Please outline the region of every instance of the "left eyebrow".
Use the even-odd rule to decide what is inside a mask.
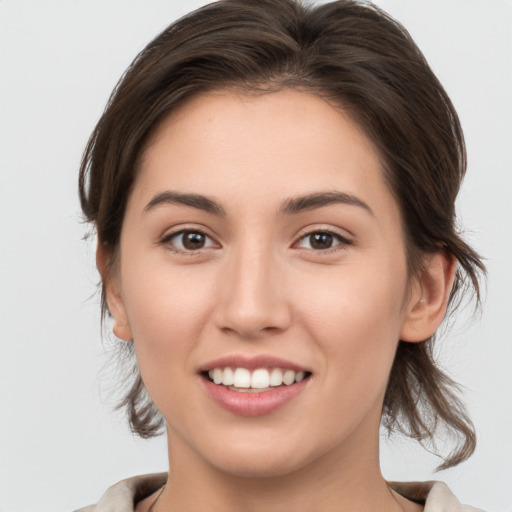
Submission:
[[[373,216],[375,216],[369,205],[354,195],[346,193],[330,191],[319,192],[291,198],[284,202],[284,203],[279,212],[284,215],[292,215],[304,211],[316,209],[325,206],[335,204],[341,204],[358,207],[364,209]]]
[[[144,211],[150,211],[161,205],[168,204],[177,204],[192,207],[219,216],[225,217],[226,213],[222,206],[214,200],[203,195],[192,193],[182,193],[170,190],[158,194],[151,199],[144,209]]]

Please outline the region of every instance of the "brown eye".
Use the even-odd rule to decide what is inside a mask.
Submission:
[[[316,234],[309,235],[310,239],[310,244],[313,249],[321,250],[331,248],[333,241],[333,236],[328,233],[314,233]]]
[[[170,235],[164,239],[164,243],[168,244],[174,247],[175,250],[184,252],[191,251],[197,251],[214,245],[212,239],[204,233],[200,231],[187,230],[183,230]]]
[[[299,247],[313,250],[314,251],[325,251],[339,246],[342,248],[351,245],[351,241],[334,232],[324,231],[320,231],[316,232],[312,232],[302,237],[299,242]]]
[[[185,232],[182,236],[182,242],[185,249],[192,250],[199,249],[204,247],[206,238],[204,234],[197,232]]]

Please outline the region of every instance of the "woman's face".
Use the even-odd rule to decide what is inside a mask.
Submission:
[[[318,97],[306,93],[283,91],[259,96],[243,96],[225,92],[212,93],[192,100],[164,122],[148,146],[127,206],[115,273],[108,286],[109,304],[115,318],[115,334],[125,339],[133,338],[141,374],[151,397],[167,421],[171,460],[194,460],[231,473],[250,475],[282,475],[322,460],[375,458],[383,399],[398,340],[407,321],[414,295],[409,294],[404,236],[398,207],[383,178],[380,161],[370,141],[350,119]]]

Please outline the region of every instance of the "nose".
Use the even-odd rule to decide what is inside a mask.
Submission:
[[[219,276],[220,282],[218,299],[214,316],[218,328],[227,333],[235,334],[241,338],[248,339],[259,339],[273,333],[282,332],[289,327],[291,319],[291,312],[286,290],[284,273],[278,266],[269,248],[253,248],[247,247],[237,251],[226,261],[223,269]]]

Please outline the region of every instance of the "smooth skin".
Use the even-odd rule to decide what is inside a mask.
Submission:
[[[391,492],[379,468],[379,426],[386,385],[399,339],[417,343],[433,334],[443,319],[454,272],[454,260],[440,253],[425,256],[424,271],[417,277],[408,276],[404,235],[398,206],[384,179],[379,156],[369,139],[348,116],[319,97],[303,92],[287,90],[256,96],[221,91],[194,98],[164,121],[148,145],[126,209],[120,244],[111,273],[106,273],[112,256],[100,246],[97,261],[105,282],[116,336],[135,345],[138,364],[148,392],[166,420],[169,450],[169,481],[153,511],[264,512],[359,511],[417,511],[423,508]],[[213,359],[231,355],[273,355],[311,369],[312,374],[303,392],[275,412],[255,417],[242,417],[218,407],[206,393],[198,369]],[[205,211],[204,202],[176,203],[177,194],[199,194],[215,202],[217,210]],[[289,208],[296,197],[324,194],[323,205]],[[137,512],[146,511],[157,494],[138,504]]]

